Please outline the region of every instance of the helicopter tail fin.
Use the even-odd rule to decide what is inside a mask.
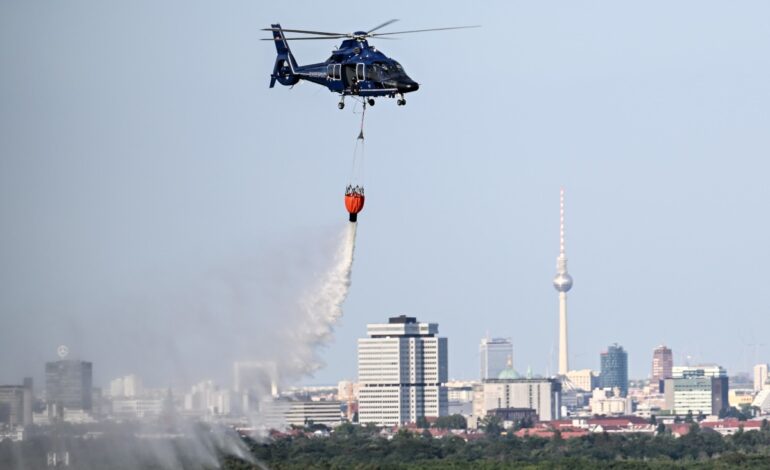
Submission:
[[[280,24],[271,24],[273,35],[274,41],[276,46],[277,52],[280,55],[284,54],[291,55],[291,51],[287,42]]]
[[[284,85],[292,85],[298,82],[299,78],[295,75],[298,65],[290,49],[287,41],[281,28],[280,24],[271,24],[274,42],[276,46],[277,54],[273,74],[271,75],[270,88],[274,87],[276,80]]]

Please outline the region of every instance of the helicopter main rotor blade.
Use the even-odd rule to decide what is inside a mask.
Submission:
[[[261,31],[279,31],[295,33],[308,34],[320,35],[325,36],[335,36],[346,37],[350,34],[344,33],[321,32],[317,31],[302,30],[279,28],[265,28]]]
[[[389,25],[400,20],[396,19],[392,19],[375,27],[366,32],[367,35],[372,33],[377,30]]]
[[[305,37],[301,37],[283,38],[288,41],[297,40],[335,40],[348,37],[347,35],[341,36],[327,36]],[[279,39],[273,38],[263,38],[262,41],[280,41],[283,39],[277,38]],[[388,38],[382,38],[385,39],[390,39]]]
[[[453,27],[437,28],[425,29],[404,31],[381,33],[375,33],[370,35],[370,37],[378,37],[388,35],[402,34],[423,32],[447,30],[462,29],[477,28],[482,27],[479,25],[474,25],[470,26],[463,26]]]

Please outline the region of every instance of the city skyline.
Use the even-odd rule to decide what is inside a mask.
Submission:
[[[472,378],[478,371],[477,343],[487,330],[514,340],[516,367],[546,374],[558,372],[558,328],[552,288],[556,192],[563,186],[569,194],[569,261],[580,287],[570,292],[569,357],[571,369],[597,368],[601,346],[618,341],[629,353],[631,378],[648,376],[650,350],[662,342],[674,350],[676,363],[720,362],[733,374],[770,358],[757,328],[727,333],[707,326],[731,318],[746,324],[762,324],[768,310],[758,297],[770,251],[763,238],[769,222],[760,216],[770,192],[762,176],[767,173],[770,65],[755,59],[767,55],[764,18],[770,15],[770,5],[753,2],[752,15],[714,2],[576,7],[570,4],[448,3],[438,17],[428,5],[394,4],[411,13],[399,23],[406,29],[472,23],[483,28],[372,43],[399,61],[421,87],[401,108],[383,99],[367,111],[367,207],[360,220],[350,297],[312,376],[295,368],[293,381],[327,384],[355,372],[355,340],[366,324],[400,313],[438,321],[452,342],[450,375]],[[0,4],[0,94],[5,105],[0,110],[0,220],[7,229],[0,233],[0,311],[12,327],[0,332],[2,364],[0,379],[11,384],[39,368],[58,344],[68,344],[76,356],[100,361],[93,380],[101,383],[132,372],[149,383],[193,383],[199,377],[225,378],[235,360],[270,360],[299,319],[285,306],[312,288],[346,215],[341,200],[360,120],[351,103],[340,112],[335,95],[309,87],[268,89],[275,53],[274,44],[259,42],[256,30],[278,20],[285,26],[351,30],[370,27],[357,12],[321,12],[313,3],[261,6],[238,1],[229,9],[141,1],[113,7],[50,3],[47,16],[22,1]],[[293,50],[301,64],[327,56],[334,44],[299,40]],[[479,67],[494,80],[503,76],[510,93],[491,96],[487,80],[469,81],[457,77]],[[500,40],[507,47],[479,49],[474,34]]]
[[[259,389],[259,395],[270,396],[278,396],[279,390],[288,389],[295,386],[308,387],[319,386],[326,387],[333,386],[341,381],[356,381],[358,372],[343,374],[328,383],[319,383],[311,381],[288,381],[279,385],[279,372],[275,363],[259,361],[237,361],[228,368],[230,373],[213,376],[199,376],[186,382],[171,385],[167,382],[145,383],[141,375],[133,371],[117,375],[107,376],[101,381],[92,380],[94,388],[103,388],[107,391],[123,386],[127,390],[141,390],[145,389],[164,390],[171,386],[185,388],[200,382],[212,382],[220,386],[232,385],[232,390],[238,392],[244,387],[239,384],[244,380],[250,380],[248,389]],[[595,366],[579,369],[573,369],[568,372],[580,374],[591,370],[595,375],[596,386],[604,387],[601,378],[602,365],[606,355],[613,356],[617,349],[623,356],[623,367],[627,369],[629,362],[643,361],[651,359],[652,367],[648,367],[647,375],[634,376],[627,372],[627,383],[638,381],[650,381],[650,386],[654,387],[654,370],[660,366],[660,351],[667,351],[668,357],[674,357],[672,349],[661,344],[649,350],[648,358],[641,357],[628,360],[630,355],[623,345],[615,343],[599,349]],[[50,359],[42,364],[41,370],[30,370],[22,377],[6,382],[17,382],[23,379],[45,384],[49,374],[45,371],[56,364],[87,364],[89,377],[93,374],[92,370],[94,361],[69,356],[69,346],[61,345],[56,348],[57,354],[52,354]],[[736,371],[725,368],[730,377],[737,377],[743,381],[754,382],[757,390],[762,388],[757,383],[763,383],[758,377],[767,377],[767,372],[757,373],[760,368],[768,368],[767,363],[753,364],[748,371],[740,370]],[[711,361],[699,362],[684,358],[670,362],[670,372],[669,379],[679,369],[713,367],[721,361]],[[480,346],[475,352],[478,359],[482,359],[484,341],[500,342],[504,341],[507,347],[513,347],[508,338],[492,338],[484,337]],[[555,378],[561,375],[556,373],[550,373],[546,370],[532,370],[531,366],[525,366],[527,373],[539,378]],[[473,381],[481,379],[477,376],[454,376],[449,368],[448,380]],[[512,355],[506,355],[504,369],[516,368],[512,360]],[[61,355],[61,349],[67,350],[67,354]],[[248,379],[244,379],[246,372],[240,371],[248,371]],[[452,349],[447,349],[446,354],[450,353]]]
[[[386,9],[333,8],[308,0],[289,2],[86,1],[36,2],[14,0],[0,3],[0,468],[293,468],[670,467],[770,467],[770,346],[765,329],[770,308],[763,300],[765,268],[770,262],[768,202],[770,198],[770,60],[770,1],[528,2],[388,2]]]

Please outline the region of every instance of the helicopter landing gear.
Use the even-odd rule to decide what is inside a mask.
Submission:
[[[374,106],[375,104],[375,100],[373,98],[369,98],[367,101],[369,105],[370,106]]]
[[[338,109],[343,110],[345,106],[344,101],[344,96],[342,96],[339,103],[338,104]]]
[[[399,98],[397,101],[397,105],[400,106],[404,106],[406,105],[406,101],[402,93],[401,95],[400,93]]]

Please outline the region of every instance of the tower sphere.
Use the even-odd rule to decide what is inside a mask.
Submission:
[[[555,289],[559,292],[568,292],[571,288],[573,284],[573,279],[568,273],[564,272],[565,273],[559,273],[554,277],[553,284]]]

